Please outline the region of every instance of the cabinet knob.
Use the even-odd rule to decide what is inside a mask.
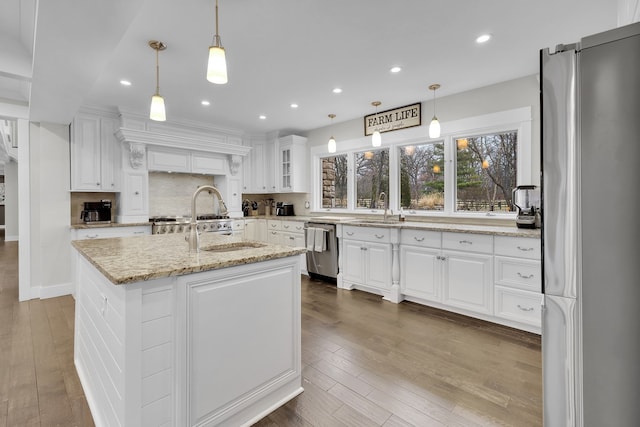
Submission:
[[[98,182],[97,181],[96,186],[100,186],[100,183]]]
[[[135,191],[134,194],[135,195],[139,195],[140,194],[139,191]]]
[[[237,196],[237,193],[233,193],[233,196]]]

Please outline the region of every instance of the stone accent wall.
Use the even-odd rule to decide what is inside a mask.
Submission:
[[[322,188],[323,192],[322,197],[322,207],[334,207],[336,194],[335,173],[335,160],[334,156],[329,158],[322,158]]]

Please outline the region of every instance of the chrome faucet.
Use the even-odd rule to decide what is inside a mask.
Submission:
[[[227,215],[228,211],[221,194],[217,188],[213,186],[205,185],[198,188],[193,194],[191,204],[191,214],[190,231],[188,236],[189,248],[189,252],[199,252],[199,236],[197,228],[196,200],[198,195],[203,191],[213,192],[217,198],[219,207],[219,214],[223,216]]]
[[[385,192],[379,192],[378,202],[379,206],[381,204],[381,200],[383,201],[382,205],[384,209],[384,216],[382,220],[387,221],[388,202],[387,197]]]

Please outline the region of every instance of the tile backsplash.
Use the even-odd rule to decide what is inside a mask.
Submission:
[[[197,188],[203,185],[215,185],[214,180],[214,176],[209,175],[178,173],[156,172],[149,172],[149,216],[156,216],[164,215],[171,216],[191,216],[191,199],[194,192]],[[197,200],[196,209],[198,214],[214,213],[218,213],[217,201],[215,197],[209,196],[206,192],[200,194]]]

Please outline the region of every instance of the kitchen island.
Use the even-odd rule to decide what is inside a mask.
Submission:
[[[301,392],[300,331],[300,255],[305,249],[243,241],[232,237],[206,233],[202,236],[200,253],[189,253],[183,234],[160,235],[74,241],[75,253],[76,311],[74,360],[96,425],[149,426],[235,426],[252,424]]]

